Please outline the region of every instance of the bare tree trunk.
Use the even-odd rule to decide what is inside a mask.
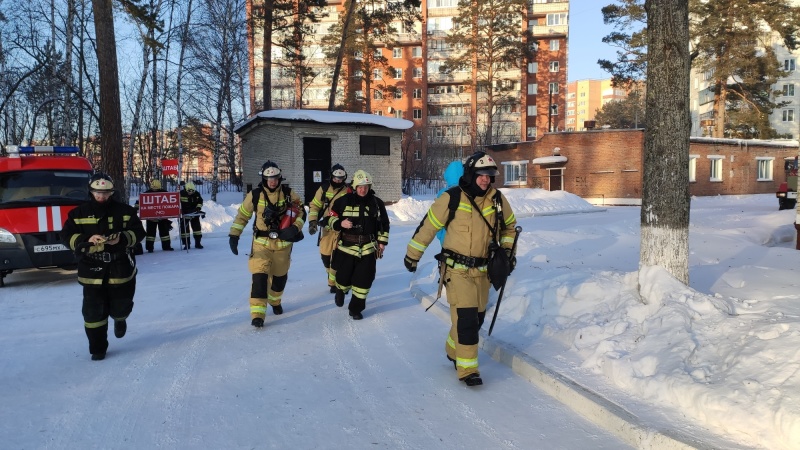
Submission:
[[[337,58],[332,77],[332,84],[329,99],[328,110],[331,111],[335,110],[335,101],[338,82],[344,57],[346,39],[348,35],[353,13],[357,4],[356,0],[350,0],[342,28],[342,34],[339,49],[337,54]]]
[[[99,167],[117,181],[123,179],[123,160],[122,135],[118,69],[112,4],[113,0],[92,0],[95,29],[100,91],[100,142],[102,158]],[[128,193],[121,189],[115,193],[115,197],[127,204]]]
[[[152,52],[151,85],[152,83],[151,96],[151,124],[151,143],[150,148],[151,162],[153,165],[154,174],[158,177],[160,176],[160,169],[161,151],[158,144],[158,95],[159,91],[157,58],[159,50],[153,47]],[[148,37],[155,41],[155,32],[153,28],[148,31]],[[162,179],[162,184],[165,190],[168,190],[167,185]]]
[[[72,145],[72,109],[71,92],[73,88],[72,67],[72,58],[73,52],[72,45],[74,30],[73,26],[75,18],[75,0],[67,0],[67,12],[65,32],[65,49],[64,76],[65,80],[63,92],[62,133],[63,133],[64,145]]]
[[[727,90],[724,81],[717,81],[718,93],[715,97],[714,110],[714,131],[712,136],[718,138],[724,138],[725,136],[724,132],[725,128],[726,112]]]
[[[271,52],[272,46],[272,23],[274,8],[274,0],[264,0],[264,25],[263,48],[262,60],[263,64],[262,95],[262,110],[266,111],[271,110],[271,76],[272,56]]]
[[[640,269],[650,266],[661,266],[680,281],[688,285],[689,227],[690,204],[688,171],[689,140],[691,125],[689,110],[690,62],[689,51],[688,4],[687,0],[645,0],[648,24],[648,52],[645,135],[644,139],[643,182],[641,217],[641,242]]]
[[[143,41],[142,53],[143,67],[134,107],[134,112],[131,126],[130,137],[128,144],[126,178],[126,188],[130,193],[130,184],[132,177],[132,173],[134,161],[134,156],[136,137],[139,131],[139,124],[144,93],[146,85],[150,60],[149,57],[148,44]]]
[[[178,65],[176,81],[176,93],[175,100],[177,127],[178,154],[179,162],[179,173],[182,174],[183,166],[183,137],[182,130],[183,122],[181,95],[182,79],[185,56],[189,33],[189,29],[193,4],[192,0],[188,0],[186,18],[181,31],[180,41],[181,45],[179,53]]]

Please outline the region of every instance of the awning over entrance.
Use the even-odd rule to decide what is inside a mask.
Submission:
[[[559,155],[555,155],[551,156],[536,158],[531,161],[532,164],[544,165],[545,164],[551,164],[564,163],[568,161],[568,157]]]

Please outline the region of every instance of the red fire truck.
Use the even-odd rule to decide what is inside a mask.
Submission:
[[[0,287],[4,287],[4,278],[15,270],[33,268],[73,268],[77,262],[74,253],[60,241],[59,234],[70,210],[88,199],[88,183],[93,171],[89,160],[78,155],[78,147],[29,147],[7,146],[0,156]]]

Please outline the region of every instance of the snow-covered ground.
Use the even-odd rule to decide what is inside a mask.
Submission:
[[[485,385],[473,390],[459,382],[443,351],[448,325],[424,310],[409,292],[409,285],[435,293],[434,243],[412,276],[401,265],[406,244],[433,199],[406,198],[388,208],[392,222],[391,237],[361,323],[352,321],[327,291],[314,235],[295,245],[282,316],[269,315],[263,331],[249,326],[246,233],[236,257],[228,249],[227,232],[242,194],[223,193],[215,204],[206,199],[203,250],[141,255],[135,307],[124,340],[111,339],[108,358],[101,362],[90,362],[80,314],[80,289],[72,272],[27,271],[10,275],[0,293],[0,432],[5,448],[547,448],[573,449],[625,447],[617,438],[582,420],[482,352],[481,370]],[[799,251],[794,250],[794,211],[779,211],[772,195],[694,198],[691,206],[690,289],[655,268],[639,273],[639,207],[595,207],[569,193],[522,189],[505,191],[522,227],[517,268],[509,280],[491,339],[511,345],[646,420],[655,420],[719,447],[718,435],[743,447],[785,449],[800,448],[800,360]]]

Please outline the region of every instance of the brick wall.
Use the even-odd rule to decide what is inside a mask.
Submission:
[[[548,176],[548,168],[563,168],[563,189],[585,198],[626,199],[637,200],[641,198],[642,172],[643,130],[599,130],[593,131],[551,133],[534,142],[519,143],[513,149],[489,151],[498,163],[527,160],[553,155],[556,147],[560,148],[560,154],[569,160],[565,163],[527,166],[528,186],[548,189],[552,180]],[[798,146],[796,142],[770,143],[766,141],[749,141],[733,139],[717,139],[693,138],[690,144],[690,156],[696,157],[696,178],[690,185],[690,195],[700,196],[774,193],[781,182],[785,181],[784,158],[798,156]],[[757,169],[758,163],[756,158],[772,158],[773,180],[757,181]],[[710,176],[711,160],[708,156],[722,156],[722,181],[711,181]],[[496,187],[504,187],[504,171],[501,165],[500,175],[495,182]]]

